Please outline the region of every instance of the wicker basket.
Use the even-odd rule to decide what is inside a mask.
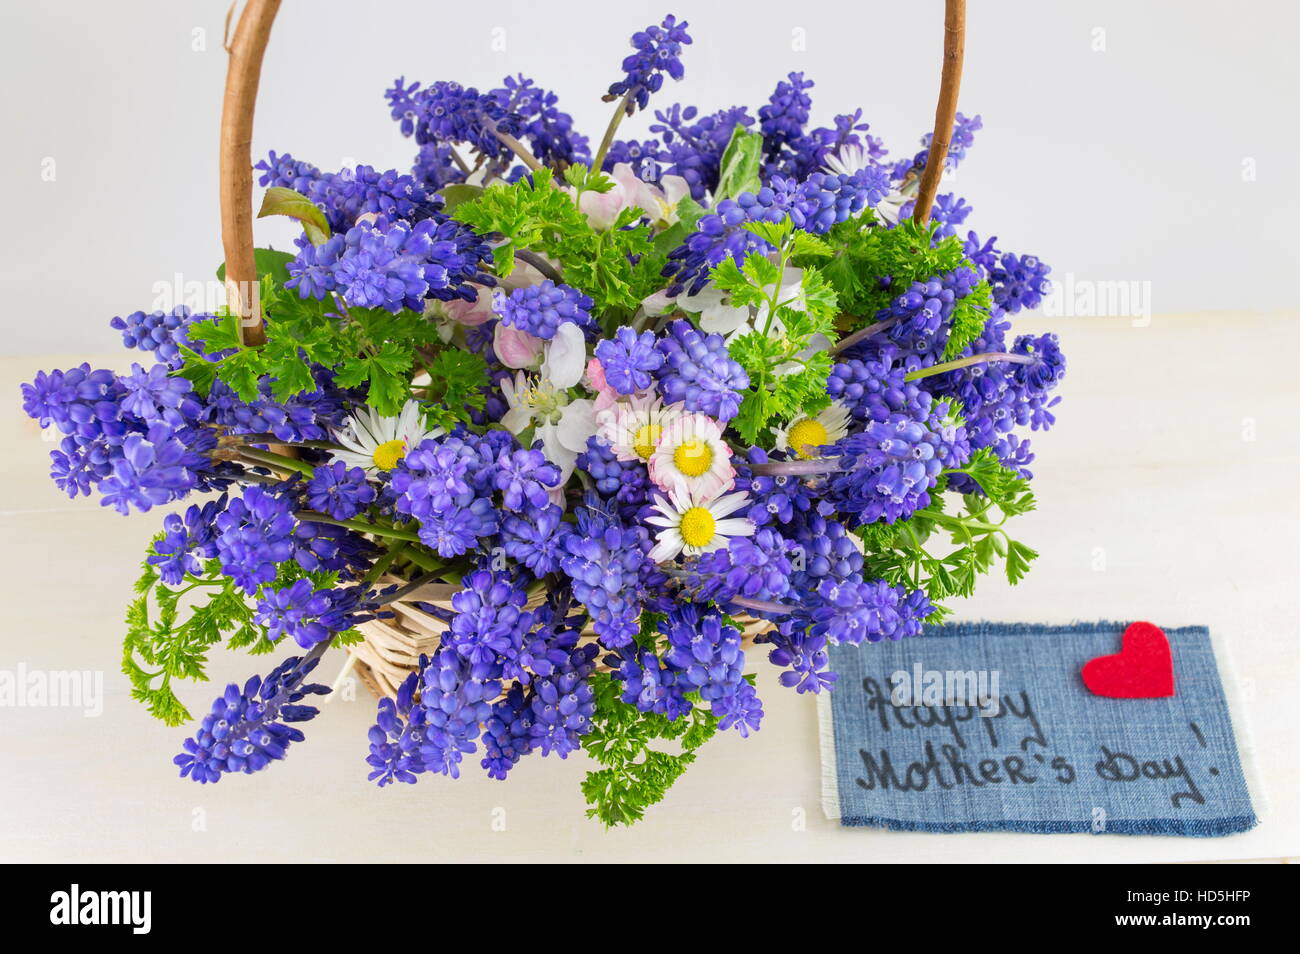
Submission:
[[[440,584],[429,584],[414,591],[402,600],[387,607],[393,614],[392,618],[371,621],[358,627],[363,640],[346,648],[351,656],[348,664],[376,696],[395,696],[398,688],[410,673],[416,670],[421,654],[431,655],[438,647],[447,624],[414,604],[423,603],[450,610],[456,587]],[[747,649],[755,639],[773,625],[767,621],[746,616],[739,618],[743,625],[742,637]],[[534,610],[544,602],[545,594],[537,594],[525,606]],[[406,581],[387,575],[382,583],[401,585]],[[595,640],[595,634],[588,627],[583,634],[584,641]]]
[[[252,125],[263,57],[280,0],[248,0],[225,47],[230,55],[222,114],[220,159],[222,234],[226,263],[227,307],[241,315],[241,333],[245,344],[256,346],[264,341],[252,231]],[[450,610],[456,587],[432,582],[415,589],[387,608],[393,617],[360,625],[363,641],[346,648],[350,657],[344,672],[352,667],[376,696],[395,696],[398,687],[418,666],[420,655],[431,655],[438,647],[447,624],[414,604],[423,603]],[[931,147],[932,154],[946,155],[951,138],[962,66],[965,16],[965,0],[945,0],[944,60]],[[943,163],[928,163],[920,180],[913,216],[919,221],[927,221],[943,169]],[[770,621],[741,616],[745,646],[772,627]],[[383,582],[404,585],[407,581],[389,575]],[[541,593],[529,605],[535,608],[545,600]],[[227,17],[227,30],[234,12],[233,5]],[[583,638],[595,639],[588,629]]]

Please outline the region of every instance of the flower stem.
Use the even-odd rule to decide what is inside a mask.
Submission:
[[[757,611],[785,615],[793,614],[794,608],[785,604],[762,600],[753,599],[738,595],[731,598],[728,602],[737,606]]]
[[[751,464],[750,468],[754,474],[772,476],[803,476],[824,474],[838,471],[842,468],[837,457],[808,460],[786,461],[773,461]]]
[[[246,444],[276,444],[280,446],[335,450],[341,449],[341,445],[331,441],[319,440],[306,440],[290,443],[285,443],[272,433],[257,433],[255,434],[247,434],[229,435]]]
[[[905,377],[905,381],[913,381],[982,363],[997,361],[1006,361],[1022,364],[1032,364],[1035,360],[1032,356],[1001,352],[985,352],[924,368],[908,373]]]
[[[591,169],[595,172],[600,172],[605,158],[612,144],[617,130],[626,112],[631,90],[620,98],[617,104],[615,112],[605,132],[598,150],[592,162]]]
[[[384,537],[411,542],[419,542],[419,538],[416,533],[357,520],[338,520],[318,512],[307,510],[300,510],[296,514],[300,520],[338,526]]]
[[[538,171],[545,168],[518,139],[512,135],[493,127],[492,132],[498,140],[508,148],[532,171]]]
[[[282,470],[304,474],[309,477],[314,474],[314,466],[288,456],[272,452],[249,447],[241,447],[238,454],[251,461]]]
[[[830,346],[829,353],[833,355],[848,349],[863,340],[893,324],[897,319],[892,318],[874,323],[856,331]]]
[[[372,566],[363,579],[364,584],[374,583],[391,565],[394,561],[409,545],[409,541],[399,541],[390,547]]]
[[[516,249],[515,257],[534,268],[546,278],[557,284],[561,284],[563,280],[561,272],[542,256],[527,249]]]

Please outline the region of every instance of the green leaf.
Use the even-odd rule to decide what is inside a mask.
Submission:
[[[454,183],[443,187],[439,192],[444,202],[443,211],[449,214],[462,204],[475,199],[482,195],[484,191],[483,187],[462,183]]]
[[[293,261],[296,256],[290,253],[268,248],[254,248],[254,256],[256,271],[259,278],[264,278],[268,276],[278,285],[283,285],[290,277],[287,268],[288,262]],[[225,263],[223,261],[217,268],[217,279],[224,282],[226,271]]]
[[[630,824],[644,817],[646,809],[663,799],[671,786],[695,759],[695,751],[716,733],[718,719],[696,702],[690,713],[672,721],[655,713],[640,713],[635,706],[622,702],[620,684],[607,673],[594,673],[590,682],[595,699],[592,729],[582,740],[583,749],[603,767],[588,773],[582,785],[583,794],[590,805],[587,816],[597,818],[607,826]],[[682,750],[678,755],[651,746],[657,740],[675,741]]]
[[[748,131],[744,126],[738,123],[733,130],[731,138],[720,162],[720,175],[718,187],[714,191],[715,201],[734,197],[745,192],[756,192],[761,187],[760,172],[763,148],[763,137],[761,133]]]
[[[274,186],[267,189],[257,216],[259,218],[275,215],[282,215],[298,220],[301,224],[309,240],[315,245],[321,245],[328,241],[331,236],[331,231],[324,212],[307,197],[293,190],[283,187]]]

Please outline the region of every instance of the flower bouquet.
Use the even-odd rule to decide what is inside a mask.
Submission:
[[[250,255],[257,273],[228,283],[230,302],[215,314],[139,312],[111,321],[128,347],[153,356],[124,374],[84,366],[42,374],[22,389],[26,413],[66,435],[53,455],[53,480],[72,497],[95,494],[122,513],[168,507],[127,611],[123,666],[136,698],[170,725],[192,718],[175,692],[178,680],[202,680],[208,652],[219,643],[258,654],[299,647],[264,676],[226,687],[175,758],[181,775],[202,783],[266,768],[304,738],[300,725],[319,714],[306,698],[331,691],[312,678],[328,648],[354,646],[401,606],[421,612],[441,633],[379,708],[365,761],[379,786],[478,764],[499,780],[522,758],[586,752],[599,763],[582,786],[592,814],[607,824],[632,822],[663,795],[713,733],[758,731],[764,712],[746,663],[760,653],[781,670],[780,685],[801,693],[833,689],[827,646],[912,636],[998,564],[1014,583],[1036,554],[1007,535],[1004,520],[1031,508],[1029,443],[1017,431],[1049,427],[1064,362],[1053,335],[1011,335],[1009,318],[1047,293],[1046,266],[960,229],[971,209],[955,195],[934,196],[941,170],[961,162],[981,120],[958,115],[917,153],[892,161],[856,110],[819,127],[810,121],[812,81],[792,72],[759,109],[658,108],[642,139],[617,136],[682,69],[688,26],[670,16],[638,33],[607,96],[614,118],[595,150],[547,91],[520,75],[491,90],[399,79],[386,95],[393,117],[419,150],[409,173],[361,166],[332,173],[275,152],[254,167],[266,189],[261,214],[290,215],[303,225],[295,253],[226,247],[229,268]],[[236,33],[231,75],[258,65],[275,4],[252,0]]]

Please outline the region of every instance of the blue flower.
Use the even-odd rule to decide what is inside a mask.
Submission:
[[[825,578],[805,599],[804,605],[796,616],[810,622],[810,635],[824,637],[835,642],[856,645],[864,641],[876,642],[886,638],[896,640],[921,634],[924,619],[933,613],[934,609],[924,591],[909,591],[901,585],[891,586],[880,580],[869,582],[840,582]]]
[[[759,110],[760,128],[764,138],[764,151],[767,156],[773,157],[779,154],[785,146],[799,139],[808,120],[812,100],[805,91],[816,85],[810,80],[805,80],[801,72],[791,72],[785,80],[779,82],[768,103]]]
[[[382,308],[395,313],[404,308],[422,312],[425,298],[473,300],[478,293],[469,283],[492,285],[493,279],[480,270],[491,260],[491,253],[485,242],[468,228],[439,214],[412,224],[403,220],[390,221],[384,217],[357,224],[318,247],[303,238],[298,239],[299,255],[287,265],[291,277],[285,287],[297,288],[301,297],[323,299],[329,292],[337,292],[346,304],[366,308]]]
[[[167,365],[157,364],[147,371],[138,364],[133,364],[131,373],[119,378],[123,393],[120,404],[124,414],[135,416],[145,422],[153,422],[168,418],[174,421],[196,420],[201,412],[201,407],[189,381],[183,378],[171,376]]]
[[[761,528],[751,537],[732,537],[725,548],[703,554],[695,560],[691,568],[689,583],[697,599],[714,601],[721,605],[731,602],[737,596],[771,602],[781,602],[789,591],[794,570],[789,555],[795,545],[772,528]]]
[[[557,285],[548,278],[538,284],[517,289],[507,294],[501,291],[495,292],[495,309],[500,316],[502,324],[531,334],[538,338],[549,340],[554,337],[560,324],[572,322],[588,333],[594,333],[596,326],[590,312],[594,300],[569,285]]]
[[[403,135],[414,136],[416,143],[468,144],[488,158],[507,163],[511,157],[510,151],[497,136],[497,132],[518,136],[523,130],[523,118],[507,108],[496,94],[482,93],[472,87],[466,88],[455,82],[440,81],[422,89],[417,82],[407,87],[400,78],[387,93],[393,117],[400,120]]]
[[[329,589],[315,589],[310,579],[303,578],[279,589],[267,588],[257,606],[254,618],[259,625],[266,627],[268,638],[275,641],[286,635],[290,636],[304,649],[332,638],[333,633],[321,623],[319,618],[329,610],[331,605]]]
[[[503,451],[497,460],[494,479],[496,488],[502,492],[504,505],[507,510],[518,512],[524,509],[525,503],[533,508],[545,508],[550,502],[549,489],[561,483],[561,471],[556,465],[548,461],[541,450],[516,450]]]
[[[623,682],[622,701],[635,706],[639,711],[660,714],[673,721],[690,711],[692,704],[687,695],[693,688],[679,670],[665,665],[652,651],[628,643],[604,658],[604,662],[611,667],[613,676]]]
[[[606,647],[613,648],[628,645],[638,633],[643,601],[651,600],[654,588],[662,584],[664,578],[647,556],[653,544],[643,526],[625,526],[617,518],[602,512],[590,502],[577,510],[578,529],[564,538],[565,555],[561,560],[561,569],[573,582],[574,595],[591,616],[594,630]]]
[[[659,370],[664,362],[663,355],[656,350],[654,333],[648,330],[639,335],[630,327],[624,326],[617,329],[613,338],[599,341],[594,352],[603,369],[606,382],[619,393],[624,395],[648,389],[652,382],[651,372]]]
[[[699,117],[697,107],[674,104],[667,111],[655,111],[656,122],[649,129],[661,137],[662,143],[652,140],[643,143],[619,142],[609,152],[605,165],[607,171],[618,162],[628,162],[642,181],[657,182],[665,175],[678,175],[686,181],[695,200],[702,201],[719,185],[721,159],[737,126],[748,127],[755,123],[745,107],[733,107]]]
[[[349,520],[365,510],[376,498],[376,490],[367,482],[365,471],[359,467],[348,468],[344,461],[336,461],[330,464],[323,464],[317,467],[313,476],[306,486],[307,502],[312,509],[329,515],[338,520]]]
[[[295,552],[294,534],[296,523],[291,500],[259,485],[247,487],[242,496],[231,501],[225,510],[215,519],[217,555],[225,575],[230,576],[244,593],[255,594],[262,584],[275,582],[278,565],[292,558]]]
[[[419,751],[423,770],[459,778],[459,766],[464,754],[475,752],[482,724],[492,716],[492,701],[501,693],[500,669],[487,664],[473,664],[454,649],[440,649],[421,669],[422,740]]]
[[[202,354],[202,348],[188,338],[188,330],[194,323],[212,320],[214,316],[207,314],[194,314],[184,305],[175,307],[171,312],[155,311],[149,314],[138,310],[125,317],[114,317],[110,323],[111,327],[122,332],[123,343],[128,348],[152,353],[158,361],[173,370],[180,368],[185,361],[180,349],[186,347]],[[212,357],[224,356],[224,351]]]
[[[284,757],[291,743],[303,740],[304,734],[291,724],[310,720],[318,714],[319,709],[299,702],[307,695],[328,693],[330,689],[323,685],[306,683],[305,679],[319,663],[319,653],[315,651],[306,656],[288,658],[264,678],[251,677],[241,690],[237,684],[230,684],[218,698],[194,735],[183,743],[184,751],[172,760],[180,767],[180,775],[201,783],[218,782],[223,774],[238,772],[251,774]]]
[[[417,781],[416,775],[426,771],[420,749],[424,741],[423,717],[425,709],[415,704],[414,696],[421,679],[421,672],[412,672],[399,688],[395,699],[385,697],[379,701],[376,723],[368,732],[369,753],[365,761],[372,767],[367,780],[376,781],[380,787],[396,781],[413,784]],[[427,662],[427,658],[421,657],[422,668]]]
[[[420,539],[445,557],[463,554],[476,546],[479,539],[497,532],[498,515],[489,496],[494,486],[494,449],[486,439],[476,444],[454,435],[446,438],[427,440],[406,455],[392,473],[391,482],[397,511],[418,520]]]
[[[827,383],[827,394],[847,406],[856,422],[884,421],[891,413],[898,412],[913,414],[928,406],[929,399],[918,384],[905,381],[907,369],[896,364],[897,349],[886,344],[876,357],[866,360],[852,358],[839,362],[832,367]]]
[[[588,439],[587,450],[577,458],[576,465],[588,474],[592,481],[596,493],[613,507],[625,522],[635,521],[639,512],[649,504],[650,483],[647,470],[644,464],[638,461],[619,461],[612,448],[594,435]]]
[[[535,577],[540,578],[559,569],[561,559],[565,552],[565,538],[570,531],[569,526],[563,520],[563,512],[558,505],[549,504],[542,508],[527,508],[520,514],[507,514],[502,517],[502,546],[509,557],[526,567]]]
[[[693,603],[673,608],[659,628],[670,646],[663,661],[678,671],[678,680],[700,693],[701,700],[709,702],[712,713],[720,718],[719,728],[725,730],[734,726],[743,737],[758,729],[763,714],[761,705],[752,687],[745,679],[743,673],[745,660],[740,630],[726,624],[716,609],[701,610]]]
[[[623,59],[622,67],[626,75],[609,87],[607,101],[627,95],[626,113],[630,115],[637,108],[646,109],[650,94],[659,90],[662,85],[664,72],[677,81],[684,77],[684,68],[680,60],[681,48],[693,41],[686,32],[687,22],[678,23],[673,15],[667,15],[660,25],[652,25],[632,35],[631,42],[635,52]]]
[[[462,581],[462,587],[451,599],[455,613],[441,643],[454,650],[473,664],[499,666],[514,660],[518,655],[525,635],[537,621],[535,615],[524,609],[527,599],[525,591],[506,575],[480,570],[467,575]]]
[[[186,574],[201,575],[203,568],[201,561],[217,556],[215,520],[227,505],[224,494],[219,500],[205,502],[204,506],[192,505],[183,514],[169,514],[163,520],[164,536],[154,544],[154,554],[147,558],[148,563],[155,566],[163,582],[172,586],[179,585]]]
[[[505,87],[492,90],[490,94],[507,113],[517,116],[522,126],[520,137],[528,143],[534,156],[545,165],[558,161],[568,164],[578,162],[589,165],[590,159],[587,139],[574,130],[572,117],[558,109],[556,95],[536,86],[532,80],[520,75],[516,77],[507,76],[503,81]]]
[[[662,367],[656,372],[665,404],[684,402],[686,410],[700,412],[725,422],[734,417],[739,409],[742,391],[749,386],[749,379],[743,368],[730,356],[724,339],[718,334],[703,335],[688,321],[679,318],[669,326],[666,334],[656,344],[664,359]]]
[[[829,489],[839,511],[855,516],[858,526],[882,519],[890,523],[910,517],[915,511],[929,505],[930,494],[943,470],[961,467],[969,458],[971,450],[964,426],[946,421],[947,405],[934,406],[928,416],[919,417],[905,413],[891,413],[885,421],[869,423],[862,431],[850,435],[836,445],[843,470],[830,477]]]

